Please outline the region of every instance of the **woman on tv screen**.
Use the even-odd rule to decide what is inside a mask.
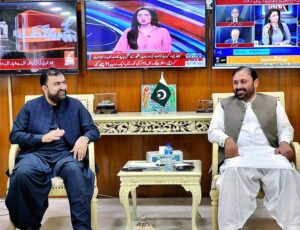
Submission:
[[[291,41],[291,36],[290,31],[286,23],[282,22],[281,23],[280,11],[277,9],[272,8],[266,13],[265,18],[265,24],[263,28],[262,41],[263,45],[273,45],[277,46],[284,45],[289,45]]]
[[[123,33],[113,51],[118,52],[134,51],[136,50],[140,51],[153,52],[171,52],[171,37],[167,29],[159,27],[158,21],[157,14],[152,8],[146,6],[142,6],[137,9],[133,17],[132,24],[131,28],[126,29]]]

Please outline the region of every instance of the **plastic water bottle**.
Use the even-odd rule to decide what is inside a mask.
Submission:
[[[164,152],[164,157],[165,171],[172,171],[173,169],[173,162],[172,164],[173,156],[173,150],[170,144],[167,144]]]

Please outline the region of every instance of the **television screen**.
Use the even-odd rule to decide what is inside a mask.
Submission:
[[[225,0],[216,0],[214,11],[214,40],[213,63],[213,68],[234,68],[239,66],[246,65],[258,68],[288,68],[286,67],[296,68],[300,68],[300,51],[298,31],[300,27],[299,23],[300,15],[300,1],[287,1],[285,2],[278,0],[271,1],[265,0],[256,1],[252,0],[236,0],[230,4]]]
[[[147,0],[127,1],[122,1],[85,1],[85,29],[87,69],[139,68],[180,67],[206,67],[205,29],[205,0]]]
[[[77,27],[76,6],[76,1],[66,1],[37,1],[15,2],[0,2],[0,74],[40,74],[43,70],[51,67],[59,69],[66,73],[78,73]]]

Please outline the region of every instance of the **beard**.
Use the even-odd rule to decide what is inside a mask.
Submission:
[[[48,90],[48,98],[57,103],[59,103],[65,99],[66,97],[67,91],[65,90],[60,90],[55,94],[51,94]]]
[[[254,86],[252,87],[247,90],[244,88],[235,89],[234,92],[235,97],[236,97],[240,100],[247,101],[252,98],[252,97],[255,93],[255,89]]]

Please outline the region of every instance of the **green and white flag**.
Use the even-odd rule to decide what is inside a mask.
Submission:
[[[160,81],[158,83],[151,96],[151,99],[156,102],[162,106],[165,106],[169,99],[171,95],[171,92],[163,76],[163,72],[162,71]]]

